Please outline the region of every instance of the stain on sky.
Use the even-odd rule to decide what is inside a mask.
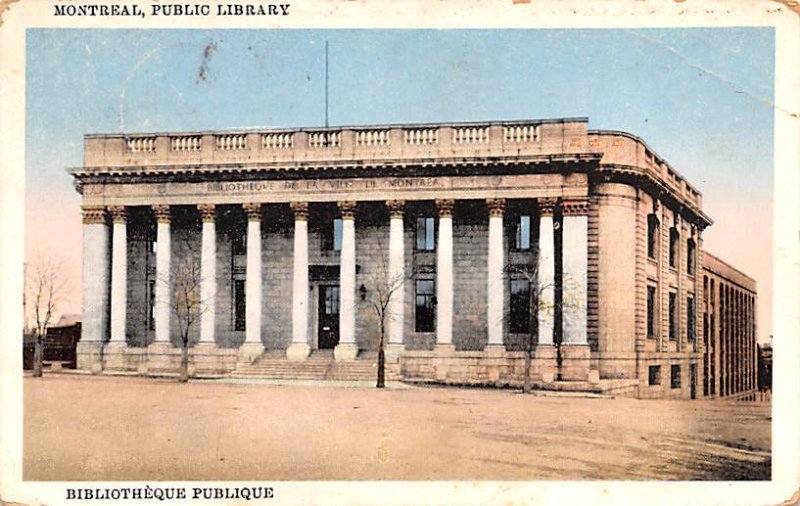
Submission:
[[[204,48],[196,82],[199,83],[205,83],[210,81],[212,77],[210,74],[209,66],[211,58],[217,49],[217,42],[211,41]]]

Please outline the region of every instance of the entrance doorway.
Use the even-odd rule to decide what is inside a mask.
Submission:
[[[690,399],[696,399],[697,393],[697,369],[696,364],[690,364]]]
[[[320,285],[319,290],[318,313],[318,349],[333,349],[339,343],[339,324],[340,302],[340,289],[338,285]]]

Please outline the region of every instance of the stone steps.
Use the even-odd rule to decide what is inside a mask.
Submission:
[[[287,379],[328,381],[375,381],[377,376],[377,355],[373,353],[364,353],[353,361],[339,362],[335,361],[332,353],[327,351],[315,351],[305,361],[290,361],[273,352],[269,352],[249,364],[240,364],[230,376],[236,378]],[[399,381],[401,378],[398,364],[387,364],[386,371],[386,381]]]

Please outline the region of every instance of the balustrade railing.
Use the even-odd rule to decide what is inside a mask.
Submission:
[[[317,131],[317,132],[308,132],[308,146],[312,148],[339,147],[341,143],[341,131]]]
[[[438,132],[438,128],[410,128],[408,129],[404,129],[404,142],[408,145],[425,145],[438,144],[439,140]]]
[[[247,148],[247,138],[246,134],[224,134],[215,136],[216,149],[226,151],[239,150],[243,150]]]
[[[135,153],[148,152],[156,152],[156,136],[138,136],[136,137],[126,137],[125,142],[127,151]]]
[[[262,142],[262,149],[290,149],[294,147],[293,137],[294,137],[293,133],[266,133],[261,136]]]
[[[170,146],[172,151],[181,152],[185,152],[200,151],[202,147],[202,137],[198,135],[190,135],[188,136],[174,136],[170,137]]]
[[[508,125],[503,127],[503,138],[505,143],[523,143],[538,141],[538,125]]]
[[[357,146],[382,146],[389,145],[389,129],[381,129],[379,130],[359,130],[355,132],[355,142]]]
[[[453,144],[474,144],[478,143],[480,144],[489,142],[489,127],[457,127],[453,128]]]

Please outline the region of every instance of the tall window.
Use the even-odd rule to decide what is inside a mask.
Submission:
[[[669,340],[676,340],[677,336],[676,314],[677,312],[677,293],[669,293]]]
[[[694,341],[695,337],[695,327],[696,323],[695,318],[694,297],[687,297],[687,339],[690,341]]]
[[[676,228],[672,227],[670,230],[670,236],[669,259],[669,266],[673,268],[677,268],[677,258],[679,242],[679,234]]]
[[[246,328],[246,301],[245,280],[239,279],[235,279],[233,282],[233,299],[234,313],[233,317],[234,323],[234,331],[244,331]]]
[[[650,386],[659,385],[661,384],[661,367],[656,365],[657,366],[649,366],[648,373],[648,383]]]
[[[695,266],[696,258],[696,251],[695,242],[692,238],[687,241],[687,273],[690,275],[694,275]]]
[[[529,215],[521,215],[516,225],[515,244],[515,250],[529,250],[531,246],[531,229],[530,225],[531,223]]]
[[[415,332],[433,332],[435,328],[435,287],[434,280],[417,280],[415,284]]]
[[[435,219],[432,217],[418,217],[416,224],[416,249],[423,251],[433,251],[435,248]]]
[[[681,387],[681,377],[680,375],[681,369],[680,365],[671,365],[671,379],[670,377],[671,388],[676,389]]]
[[[327,251],[341,251],[342,239],[343,221],[338,217],[327,222],[325,227],[321,232],[321,249]]]
[[[648,216],[648,226],[647,247],[648,257],[654,259],[656,258],[658,251],[658,241],[659,221],[653,213]]]
[[[510,281],[510,289],[511,293],[510,300],[510,319],[509,332],[514,333],[530,333],[530,319],[531,315],[530,308],[530,282],[526,279],[515,279]]]
[[[655,338],[655,312],[656,290],[656,286],[647,286],[647,338]]]

